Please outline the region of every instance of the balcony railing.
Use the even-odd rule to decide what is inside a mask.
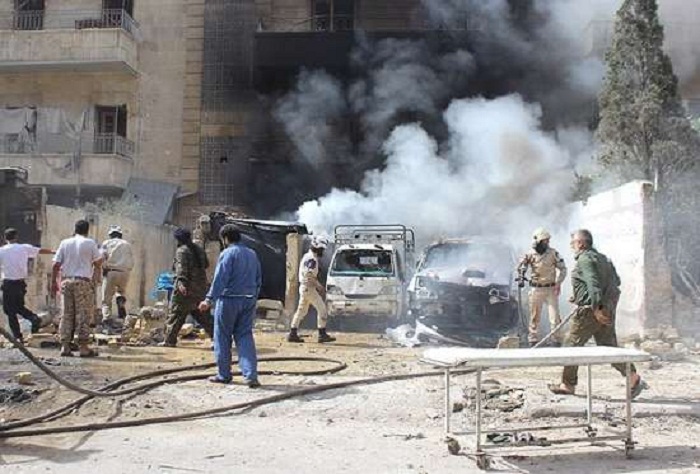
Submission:
[[[12,15],[0,15],[0,29],[30,30],[74,29],[103,28],[119,28],[133,35],[137,33],[139,25],[124,9],[106,9],[104,10],[78,10],[56,11],[15,11]]]
[[[400,32],[431,31],[482,31],[485,27],[478,18],[474,17],[465,18],[459,21],[452,18],[449,25],[439,21],[433,20],[426,16],[418,16],[410,18],[386,17],[374,17],[350,15],[336,15],[318,15],[303,19],[275,17],[259,23],[258,32],[282,32],[286,33],[303,32],[335,32],[359,30],[369,30]]]
[[[36,140],[19,134],[0,134],[0,155],[6,154],[15,155],[55,155],[74,154],[79,148],[82,154],[103,154],[116,155],[127,158],[133,158],[135,153],[135,146],[134,142],[116,134],[97,134],[85,133],[80,142],[80,148],[76,139],[54,141],[48,137],[36,144]]]
[[[119,135],[113,134],[95,134],[93,153],[98,154],[114,154],[129,158],[133,157],[135,148],[135,143]]]

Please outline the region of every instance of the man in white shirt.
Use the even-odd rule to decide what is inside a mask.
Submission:
[[[78,220],[75,225],[75,235],[61,242],[54,258],[54,264],[52,274],[52,293],[56,295],[59,291],[58,275],[60,271],[61,277],[60,290],[63,295],[63,307],[62,316],[59,328],[61,343],[61,356],[72,356],[71,345],[74,335],[77,329],[80,357],[97,357],[97,352],[88,346],[90,334],[89,323],[94,310],[94,284],[101,284],[101,273],[102,255],[95,241],[87,237],[89,230],[89,223],[84,220]]]
[[[26,244],[18,244],[18,231],[13,228],[7,228],[4,233],[6,244],[0,248],[0,265],[2,272],[3,310],[6,314],[11,331],[16,340],[23,342],[23,338],[17,316],[18,314],[32,323],[31,332],[36,333],[41,326],[41,319],[26,307],[25,303],[26,287],[26,280],[28,276],[28,259],[34,259],[40,254],[53,254],[53,251]]]
[[[103,271],[102,298],[102,325],[109,327],[113,326],[112,313],[112,301],[116,292],[117,298],[118,318],[126,318],[125,300],[124,296],[129,279],[130,273],[134,265],[132,248],[130,243],[122,238],[123,234],[121,227],[117,225],[109,227],[108,235],[109,239],[105,240],[101,246],[104,258]]]

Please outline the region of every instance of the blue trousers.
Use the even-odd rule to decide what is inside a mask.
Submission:
[[[228,381],[232,379],[231,366],[231,351],[232,341],[235,340],[239,361],[239,366],[244,377],[249,380],[257,379],[257,357],[255,343],[252,330],[254,323],[256,308],[256,300],[251,298],[222,298],[217,301],[214,312],[214,348],[219,378]]]

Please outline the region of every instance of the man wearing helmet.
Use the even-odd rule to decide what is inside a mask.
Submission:
[[[525,276],[529,268],[531,269],[529,302],[530,314],[530,319],[528,331],[528,341],[532,347],[538,342],[538,330],[543,306],[547,303],[550,328],[555,328],[561,321],[558,300],[561,284],[567,276],[567,270],[564,261],[558,252],[553,248],[549,246],[551,236],[547,230],[540,228],[534,232],[532,248],[523,258],[518,267],[520,286],[524,286]],[[552,345],[561,346],[562,337],[559,332],[552,336]]]
[[[134,262],[131,244],[123,239],[123,231],[119,225],[111,225],[108,231],[108,239],[103,242],[101,248],[104,257],[102,291],[102,325],[109,328],[113,325],[112,312],[112,302],[116,292],[117,300],[118,318],[126,318],[125,300],[124,296]]]
[[[320,237],[314,237],[311,243],[311,247],[301,260],[299,271],[300,295],[298,307],[292,319],[291,328],[286,341],[300,343],[305,341],[298,335],[298,328],[308,312],[310,306],[314,307],[317,313],[318,335],[318,343],[334,342],[336,339],[326,333],[327,311],[325,302],[321,294],[325,291],[318,279],[320,260],[327,246],[327,239]]]

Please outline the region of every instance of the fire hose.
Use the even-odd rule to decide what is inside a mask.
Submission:
[[[36,366],[54,380],[65,387],[85,396],[43,415],[8,423],[0,424],[0,439],[78,432],[84,432],[176,422],[222,414],[238,410],[248,410],[294,398],[326,391],[364,385],[373,385],[381,383],[439,376],[444,375],[443,371],[428,371],[406,374],[398,374],[332,383],[303,388],[284,393],[215,408],[190,412],[182,414],[123,421],[84,424],[69,426],[38,428],[22,430],[17,429],[57,419],[69,413],[94,397],[114,397],[143,392],[159,386],[179,382],[204,379],[206,374],[187,375],[160,380],[117,391],[111,391],[125,384],[160,376],[175,374],[179,372],[209,369],[217,364],[211,363],[153,371],[119,380],[96,390],[86,389],[67,380],[54,372],[4,329],[0,327],[0,334],[7,339]],[[327,375],[340,372],[348,367],[341,361],[328,358],[312,357],[269,357],[259,359],[260,362],[289,361],[302,361],[332,363],[336,366],[324,370],[308,371],[259,371],[260,375]],[[539,347],[546,342],[570,320],[577,312],[573,311],[534,347]],[[463,369],[452,372],[454,376],[474,373],[475,369]],[[240,371],[233,374],[240,375]]]

